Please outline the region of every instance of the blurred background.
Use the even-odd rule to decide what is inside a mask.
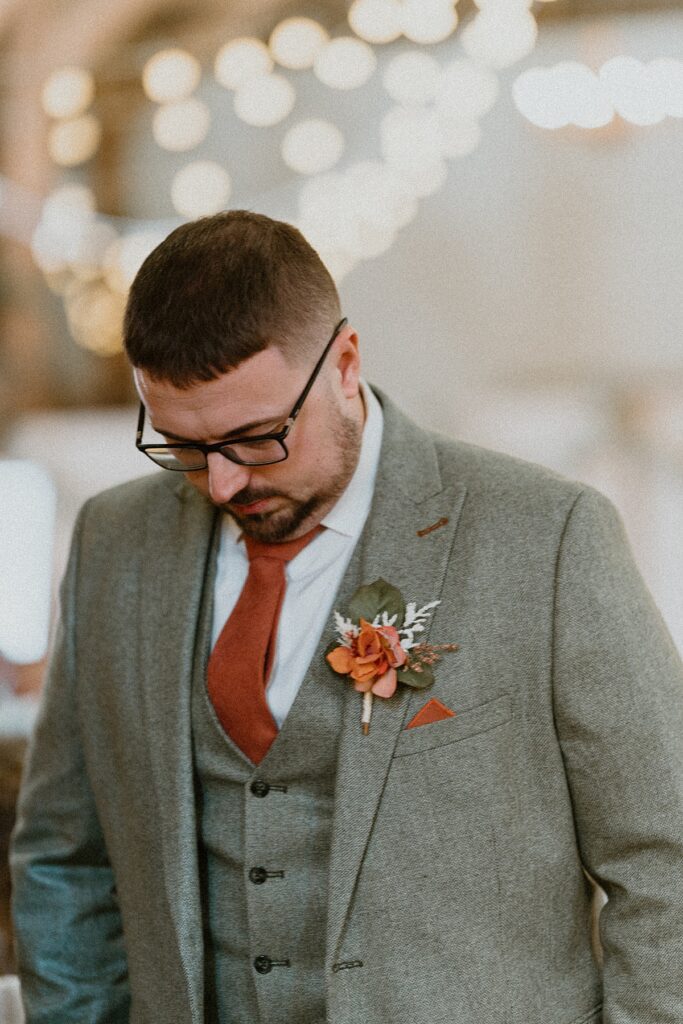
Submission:
[[[134,449],[135,395],[121,347],[121,320],[127,289],[143,259],[179,222],[228,208],[249,208],[296,224],[318,250],[338,281],[344,312],[359,333],[365,372],[423,426],[520,456],[599,487],[621,511],[638,562],[678,645],[683,649],[683,122],[683,12],[674,0],[396,0],[31,0],[5,0],[0,6],[0,891],[0,975],[12,970],[5,854],[25,745],[38,705],[55,599],[76,511],[90,493],[155,469]]]

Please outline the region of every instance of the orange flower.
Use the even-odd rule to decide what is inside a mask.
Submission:
[[[351,676],[354,681],[354,688],[361,693],[371,691],[378,696],[389,697],[394,693],[397,683],[396,668],[404,664],[408,656],[401,646],[398,632],[391,626],[375,627],[361,617],[359,634],[353,639],[351,647],[339,646],[327,655],[327,659],[334,671]]]

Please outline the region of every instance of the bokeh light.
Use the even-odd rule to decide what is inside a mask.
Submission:
[[[325,45],[317,54],[314,65],[314,71],[319,80],[330,87],[342,90],[347,90],[357,88],[365,84],[373,74],[376,67],[376,58],[373,50],[365,41],[346,36],[335,38]]]
[[[400,27],[404,35],[413,42],[425,45],[432,44],[445,40],[454,32],[458,22],[458,18],[452,0],[403,0],[400,12]]]
[[[318,52],[328,41],[329,35],[322,25],[310,18],[300,17],[292,17],[280,22],[273,31],[269,40],[270,51],[275,61],[284,67],[298,70],[311,68]]]
[[[398,103],[406,105],[414,104],[421,105],[431,102],[435,98],[441,82],[441,70],[438,61],[430,55],[419,50],[410,50],[393,57],[387,64],[382,80],[385,90]]]
[[[354,0],[349,10],[348,21],[351,28],[361,39],[374,44],[386,44],[395,40],[402,34],[401,23],[401,3],[397,0]]]
[[[85,114],[76,118],[57,122],[51,127],[48,137],[48,148],[50,156],[55,163],[61,166],[68,167],[76,166],[85,162],[93,157],[100,144],[102,132],[100,121],[93,114]]]
[[[278,123],[285,119],[293,109],[296,99],[296,92],[292,84],[280,74],[271,73],[248,78],[236,91],[234,99],[234,109],[237,116],[247,124],[258,127],[269,127]]]
[[[327,171],[340,160],[344,147],[344,139],[342,133],[333,123],[320,119],[307,119],[292,126],[286,134],[282,144],[282,154],[284,162],[292,169],[302,174],[314,174]]]
[[[171,188],[171,199],[177,212],[189,218],[194,218],[211,215],[225,208],[232,189],[231,179],[227,171],[215,162],[202,160],[192,162],[176,173]]]
[[[43,88],[42,95],[42,104],[45,111],[51,118],[72,118],[82,113],[92,102],[95,92],[95,82],[92,74],[84,68],[70,66],[61,68],[53,73],[48,79]]]
[[[154,138],[159,146],[171,152],[181,152],[193,149],[203,141],[209,130],[211,119],[210,110],[204,102],[196,98],[192,98],[173,103],[161,105],[156,111],[153,119],[152,130]]]
[[[148,97],[155,102],[167,103],[185,99],[195,90],[201,80],[201,67],[196,57],[183,50],[175,48],[160,51],[148,60],[143,70],[142,80],[144,89]]]
[[[214,64],[214,72],[216,80],[224,87],[228,89],[237,89],[252,78],[269,73],[273,68],[274,62],[268,47],[259,39],[252,37],[240,37],[227,43],[221,48],[216,56]]]

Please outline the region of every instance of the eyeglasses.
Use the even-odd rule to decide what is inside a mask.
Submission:
[[[165,444],[142,443],[146,411],[144,403],[140,402],[140,408],[135,442],[136,448],[163,469],[182,472],[195,472],[208,468],[207,454],[217,451],[229,460],[242,465],[268,465],[286,460],[289,454],[285,441],[293,425],[334,341],[347,322],[347,318],[343,318],[336,327],[305,386],[280,431],[251,436],[237,436],[212,444],[204,444],[196,442]]]

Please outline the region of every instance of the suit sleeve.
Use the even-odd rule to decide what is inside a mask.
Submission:
[[[76,526],[67,571],[61,587],[61,617],[36,726],[30,742],[17,809],[17,821],[12,838],[10,861],[12,873],[12,907],[17,959],[28,1024],[128,1024],[130,998],[121,918],[115,899],[115,882],[82,757],[76,678],[77,587],[79,539],[85,508]]]
[[[589,487],[577,497],[565,525],[557,562],[554,620],[553,675],[556,724],[573,803],[578,844],[585,869],[600,882],[609,899],[600,916],[604,993],[603,1024],[672,1024],[683,1021],[683,665],[654,602],[635,565],[621,519],[611,502]]]

